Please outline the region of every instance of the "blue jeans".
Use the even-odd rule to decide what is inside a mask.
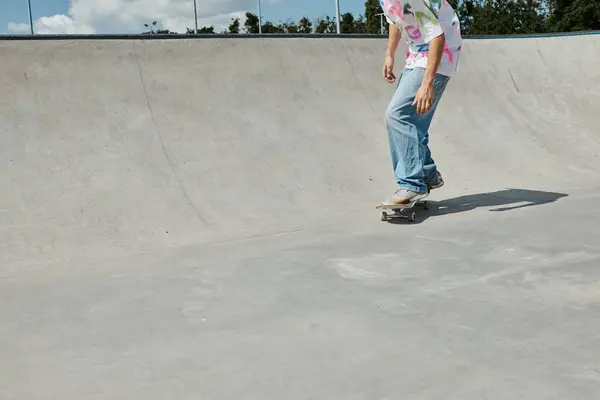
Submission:
[[[400,77],[397,88],[391,100],[386,113],[386,122],[393,169],[398,185],[402,188],[418,192],[427,192],[427,183],[434,178],[437,171],[437,167],[433,159],[428,145],[429,141],[429,128],[436,109],[449,80],[448,76],[437,74],[433,84],[435,96],[432,108],[425,114],[417,114],[417,109],[412,104],[421,85],[424,76],[425,68],[406,69],[405,67]]]

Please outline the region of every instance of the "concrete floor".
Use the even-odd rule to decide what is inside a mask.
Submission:
[[[432,209],[418,212],[418,222],[381,223],[375,205],[395,189],[383,122],[384,111],[394,88],[380,78],[386,40],[372,39],[150,40],[0,41],[0,113],[4,119],[0,145],[0,399],[445,399],[596,399],[600,390],[600,214],[594,208],[600,198],[600,139],[599,122],[600,36],[466,41],[459,72],[448,88],[431,131],[431,147],[447,184],[431,194]]]

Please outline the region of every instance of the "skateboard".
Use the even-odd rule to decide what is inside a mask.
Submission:
[[[416,220],[416,212],[413,211],[410,215],[411,216],[403,214],[403,210],[411,209],[418,206],[422,206],[424,210],[429,210],[429,202],[424,199],[429,196],[428,192],[427,196],[417,201],[415,201],[405,204],[379,204],[375,209],[381,210],[380,217],[381,221],[387,221],[393,218],[407,219],[413,222]],[[394,212],[390,215],[384,210],[390,210]]]

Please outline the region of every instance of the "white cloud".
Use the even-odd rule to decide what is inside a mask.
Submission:
[[[40,18],[33,22],[36,33],[45,34],[110,33],[140,33],[145,30],[144,24],[157,21],[160,28],[183,33],[189,28],[194,28],[194,19],[193,0],[72,0],[67,15],[60,14]],[[256,13],[256,0],[197,0],[198,18],[199,27],[213,25],[217,33],[227,29],[233,18],[239,18],[242,26],[245,20],[245,11]],[[29,25],[10,23],[8,28],[10,32],[20,33],[29,32]],[[279,1],[277,0],[265,0],[265,4]]]
[[[94,28],[84,23],[79,23],[68,16],[58,14],[53,16],[39,18],[34,23],[35,32],[41,34],[82,34],[95,33]]]
[[[8,32],[13,33],[18,33],[18,34],[31,32],[30,31],[30,26],[29,24],[19,23],[8,23]]]

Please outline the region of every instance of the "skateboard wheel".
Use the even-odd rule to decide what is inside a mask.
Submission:
[[[387,214],[384,210],[382,213],[381,211],[380,217],[381,221],[386,221],[387,219]]]
[[[414,211],[411,215],[411,220],[413,223],[416,219],[416,214]]]

